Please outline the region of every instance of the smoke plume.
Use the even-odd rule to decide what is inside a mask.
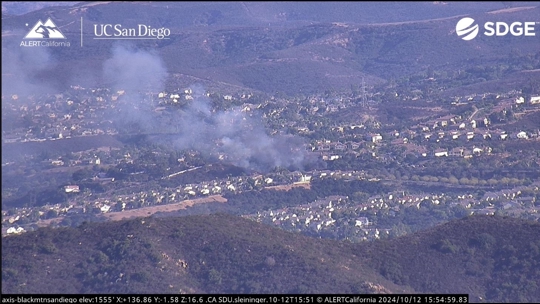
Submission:
[[[21,47],[11,40],[3,39],[2,52],[2,95],[8,95],[15,94],[24,95],[43,94],[57,91],[51,84],[50,78],[56,75],[46,75],[56,64],[48,49],[40,47],[32,48]]]
[[[138,50],[129,45],[116,45],[112,50],[112,57],[104,62],[104,68],[103,72],[104,80],[112,86],[116,90],[124,90],[130,94],[140,91],[162,90],[167,76],[167,72],[161,59],[156,53],[148,51]]]
[[[277,134],[273,136],[268,135],[264,127],[261,117],[255,113],[251,115],[246,112],[242,112],[240,108],[214,112],[210,110],[210,102],[204,94],[202,87],[194,87],[194,100],[185,110],[178,121],[180,132],[179,136],[175,139],[174,144],[181,149],[189,148],[208,153],[218,157],[223,157],[235,165],[245,168],[265,171],[277,167],[283,167],[299,169],[303,166],[306,156],[302,139],[294,136]]]
[[[243,112],[239,107],[223,111],[213,111],[211,104],[202,87],[197,85],[191,87],[193,99],[187,106],[173,114],[172,119],[167,120],[162,116],[158,116],[154,110],[156,106],[150,99],[141,97],[141,93],[149,91],[156,93],[162,91],[167,73],[162,60],[154,53],[118,46],[112,52],[113,56],[104,63],[104,76],[113,86],[115,90],[125,90],[127,103],[119,110],[120,115],[115,116],[116,121],[121,120],[125,123],[137,123],[143,132],[153,133],[162,128],[165,120],[169,129],[173,129],[177,131],[172,141],[175,148],[182,150],[192,149],[198,151],[206,156],[227,161],[237,166],[252,170],[265,171],[278,167],[301,169],[309,161],[301,138],[296,136],[279,134],[271,136],[265,130],[262,119],[256,112]]]

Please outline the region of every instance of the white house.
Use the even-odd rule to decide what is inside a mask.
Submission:
[[[532,96],[530,100],[531,104],[540,104],[540,96]]]
[[[100,208],[101,212],[105,213],[109,211],[111,207],[111,206],[104,204],[106,205],[104,205]]]
[[[528,136],[526,132],[522,131],[520,132],[516,135],[518,139],[528,139]]]
[[[8,222],[11,224],[19,220],[20,218],[19,214],[18,216],[10,218],[9,218]]]
[[[371,140],[373,143],[377,143],[381,141],[382,141],[382,135],[380,134],[372,134],[371,136],[370,134]]]
[[[366,226],[370,224],[367,218],[365,217],[359,217],[356,221],[355,226],[359,227]]]
[[[330,160],[336,160],[340,158],[342,156],[338,155],[331,155],[329,159]]]
[[[446,150],[439,149],[434,151],[434,155],[437,157],[448,156],[448,151]]]
[[[299,181],[302,182],[310,182],[311,180],[311,176],[309,175],[303,175],[301,176]]]
[[[77,185],[68,185],[64,187],[66,193],[75,192],[80,192],[79,186]]]
[[[11,228],[8,228],[6,232],[8,233],[6,234],[19,234],[25,232],[25,230],[21,227],[16,227],[18,228],[13,227],[9,227]]]

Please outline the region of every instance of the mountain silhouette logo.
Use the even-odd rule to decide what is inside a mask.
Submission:
[[[67,39],[60,30],[53,22],[49,17],[44,24],[40,19],[33,27],[23,39]]]
[[[479,27],[478,24],[474,24],[475,20],[471,18],[467,17],[465,17],[458,21],[456,25],[456,32],[458,36],[467,41],[470,40],[474,39],[477,35],[479,31]]]

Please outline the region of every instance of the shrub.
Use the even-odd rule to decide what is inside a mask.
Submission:
[[[443,239],[432,245],[432,249],[433,248],[443,253],[457,253],[459,250],[459,246],[458,246],[454,244],[449,240],[447,239]]]
[[[40,252],[48,254],[52,254],[58,252],[58,250],[56,246],[52,243],[47,243],[49,244],[45,244],[40,247]]]
[[[385,262],[382,266],[380,271],[383,276],[388,279],[398,284],[405,285],[407,284],[408,280],[407,276],[402,273],[402,269],[400,265],[397,263],[393,261],[388,261],[390,262]]]
[[[149,279],[149,274],[147,272],[141,271],[143,272],[139,272],[132,275],[133,280],[144,283],[145,281],[146,283]]]
[[[208,273],[208,279],[211,284],[217,285],[221,285],[222,281],[222,277],[220,272],[215,269],[212,268]]]
[[[482,233],[469,240],[469,244],[473,246],[476,246],[483,249],[491,249],[496,242],[496,239],[491,235],[487,233]]]

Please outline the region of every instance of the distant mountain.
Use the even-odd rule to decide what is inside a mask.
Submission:
[[[470,217],[397,239],[357,244],[321,239],[314,239],[230,215],[211,215],[174,218],[142,218],[118,222],[84,224],[77,228],[41,229],[18,236],[10,236],[2,239],[2,293],[273,293],[396,293],[415,292],[438,293],[468,293],[474,302],[518,301],[531,302],[540,297],[540,289],[536,285],[540,277],[540,224],[516,219],[479,216]]]
[[[25,1],[2,1],[2,14],[9,15],[21,15],[47,7],[56,6],[70,6],[80,2],[68,1],[63,2],[45,1],[31,1],[33,2]]]
[[[493,67],[507,65],[517,54],[521,56],[537,54],[540,37],[486,37],[482,35],[471,41],[464,41],[455,34],[455,25],[461,16],[468,15],[480,22],[497,20],[508,22],[537,20],[540,10],[537,3],[520,3],[490,2],[486,3],[396,2],[311,3],[207,2],[202,3],[182,2],[97,2],[76,4],[72,7],[50,7],[21,16],[9,16],[2,19],[3,62],[12,62],[24,52],[38,52],[19,48],[21,40],[29,30],[28,26],[50,17],[62,31],[72,45],[66,48],[47,48],[46,55],[41,54],[35,58],[49,57],[50,61],[42,71],[33,66],[28,80],[46,83],[50,89],[74,84],[101,85],[100,71],[111,50],[118,42],[94,39],[94,26],[98,24],[120,24],[125,28],[146,24],[156,28],[165,27],[171,30],[170,40],[143,40],[131,43],[137,48],[155,51],[164,61],[171,78],[170,87],[174,88],[194,82],[209,83],[218,87],[247,89],[266,92],[305,93],[349,89],[360,84],[363,77],[368,85],[381,84],[390,79],[409,77],[429,69],[450,74],[472,67]],[[5,88],[17,88],[17,85],[5,85],[15,73],[4,67]],[[82,19],[84,46],[80,47]],[[20,69],[20,65],[12,64],[14,69]],[[517,9],[503,9],[520,5]]]
[[[39,14],[53,11],[49,9],[39,11],[40,9],[55,6],[71,6],[92,12],[91,18],[106,23],[118,21],[120,15],[135,20],[140,18],[161,20],[164,26],[174,27],[199,26],[261,26],[274,25],[281,26],[292,23],[329,22],[359,23],[364,24],[413,21],[443,18],[467,14],[475,14],[515,7],[526,6],[538,6],[536,2],[438,2],[337,2],[333,1],[321,2],[171,2],[109,2],[105,1],[85,2],[3,2],[2,6],[4,14],[20,15],[32,12]]]

